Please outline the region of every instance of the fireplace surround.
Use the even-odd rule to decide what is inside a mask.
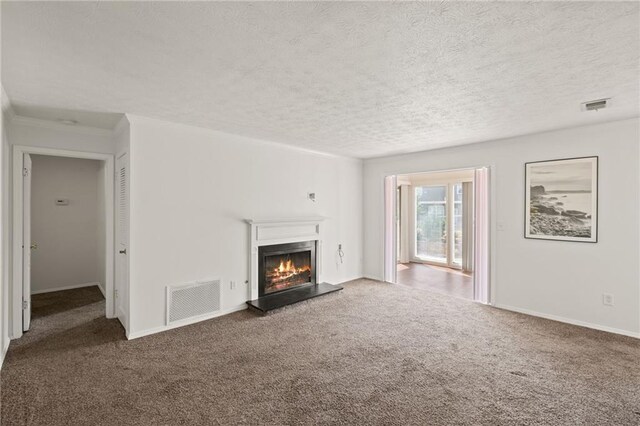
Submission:
[[[342,290],[342,286],[322,282],[322,225],[324,217],[307,217],[305,218],[286,219],[246,220],[251,227],[250,278],[247,304],[250,308],[263,313],[306,300]]]
[[[315,277],[316,283],[322,282],[322,225],[324,221],[324,217],[310,216],[312,217],[290,218],[249,219],[245,220],[250,226],[250,272],[248,300],[254,300],[260,297],[259,273],[260,261],[259,251],[261,247],[293,243],[299,243],[310,242],[315,243]]]

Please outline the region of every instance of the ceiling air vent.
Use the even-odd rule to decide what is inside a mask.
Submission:
[[[589,101],[582,104],[582,110],[585,111],[597,111],[597,110],[606,108],[610,103],[610,98],[604,98],[606,99],[601,99],[597,100]]]

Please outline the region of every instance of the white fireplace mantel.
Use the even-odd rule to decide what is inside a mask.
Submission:
[[[309,241],[316,241],[316,278],[317,282],[322,282],[320,278],[322,270],[322,229],[321,225],[324,220],[324,217],[304,217],[300,218],[250,219],[245,220],[251,227],[251,249],[250,256],[251,262],[249,296],[249,300],[254,300],[259,297],[258,280],[258,249],[262,246],[291,243]]]

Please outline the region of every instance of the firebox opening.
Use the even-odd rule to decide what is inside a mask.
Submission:
[[[315,241],[309,242],[285,244],[261,247],[260,251],[259,292],[261,296],[289,289],[295,287],[307,284],[315,284]]]

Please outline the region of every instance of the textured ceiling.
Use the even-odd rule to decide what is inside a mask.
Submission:
[[[51,108],[134,114],[206,127],[332,153],[363,157],[415,151],[636,116],[639,112],[639,4],[635,2],[537,2],[314,3],[102,2],[2,2],[2,82],[13,103]],[[612,109],[589,113],[580,111],[580,102],[612,96]]]

